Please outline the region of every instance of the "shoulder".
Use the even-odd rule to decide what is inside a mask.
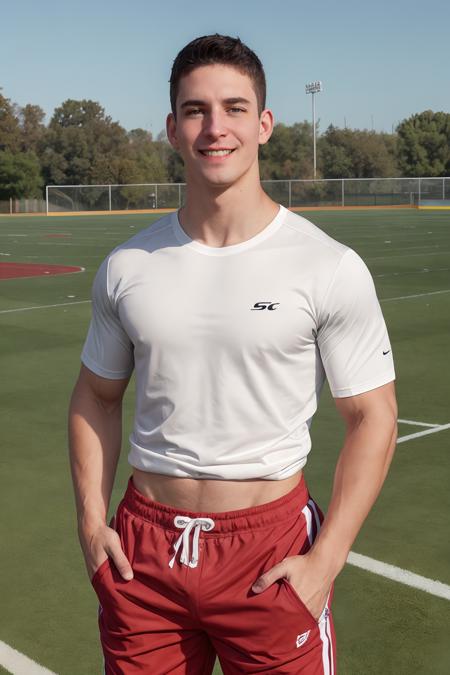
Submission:
[[[93,286],[94,290],[106,292],[110,296],[114,293],[114,289],[132,275],[134,271],[148,264],[148,257],[159,249],[174,245],[172,222],[173,213],[170,213],[147,226],[125,241],[121,243],[108,253],[101,263],[96,273]]]
[[[284,229],[285,246],[295,253],[295,263],[298,269],[302,269],[310,280],[319,312],[332,311],[340,304],[354,304],[360,298],[362,302],[374,292],[373,278],[366,264],[359,254],[351,247],[333,238],[309,220],[285,209]]]
[[[349,247],[330,236],[324,231],[308,219],[285,208],[285,215],[283,224],[285,231],[290,231],[292,239],[303,246],[317,254],[322,254],[340,259]]]
[[[171,212],[165,216],[152,223],[138,232],[129,239],[115,247],[109,255],[110,259],[119,257],[126,252],[137,252],[141,251],[151,253],[165,243],[168,245],[173,238],[173,234],[172,222],[173,214]]]
[[[122,272],[126,270],[130,270],[141,261],[146,261],[151,254],[160,249],[165,248],[174,244],[174,240],[172,222],[173,214],[169,213],[138,232],[129,239],[115,247],[106,258],[106,263],[110,272]]]
[[[352,249],[348,246],[332,237],[308,219],[293,212],[285,209],[283,226],[282,230],[288,246],[296,251],[299,262],[307,267],[314,276],[319,275],[324,279],[331,278]]]

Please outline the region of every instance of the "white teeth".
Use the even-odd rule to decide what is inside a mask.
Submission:
[[[223,156],[228,155],[232,153],[232,150],[204,150],[203,153],[204,154],[208,156]]]

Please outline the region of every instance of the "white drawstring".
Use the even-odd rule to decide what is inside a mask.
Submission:
[[[183,546],[180,558],[181,563],[193,568],[197,566],[199,554],[198,551],[198,546],[200,530],[208,531],[213,529],[215,525],[214,521],[209,518],[190,518],[186,516],[175,516],[174,523],[176,527],[184,529],[175,543],[174,548],[175,553],[169,563],[169,567],[173,567],[176,555],[182,542]],[[192,558],[189,561],[189,537],[192,529],[194,529],[193,540]]]

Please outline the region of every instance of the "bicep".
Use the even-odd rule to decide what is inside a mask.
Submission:
[[[397,418],[397,406],[395,388],[395,384],[392,380],[391,382],[357,395],[345,397],[337,397],[334,399],[337,410],[346,423],[348,428],[358,425],[361,420],[372,419],[378,423],[390,422],[395,426]]]
[[[92,394],[94,398],[107,404],[113,404],[121,402],[131,377],[119,379],[109,379],[98,375],[82,364],[78,378],[77,387]]]

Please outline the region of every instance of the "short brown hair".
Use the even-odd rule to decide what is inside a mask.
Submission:
[[[257,55],[238,38],[217,34],[204,36],[195,39],[188,44],[179,52],[174,61],[172,68],[170,80],[170,101],[173,114],[176,115],[176,101],[181,78],[200,66],[217,64],[230,65],[250,77],[256,94],[259,114],[264,110],[266,99],[266,83],[264,70],[261,62]]]

